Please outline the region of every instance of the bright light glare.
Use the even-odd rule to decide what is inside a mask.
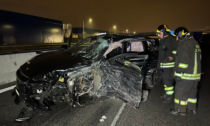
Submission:
[[[50,30],[52,31],[50,32],[57,33],[60,31],[58,28],[54,28]]]
[[[116,29],[118,27],[115,25],[114,24],[113,29]]]
[[[7,29],[11,29],[15,27],[14,26],[9,24],[5,24],[4,26],[3,24],[3,28]]]
[[[89,18],[89,23],[92,23],[92,18]]]

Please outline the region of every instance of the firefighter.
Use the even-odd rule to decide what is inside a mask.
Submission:
[[[199,45],[192,36],[189,36],[189,33],[187,29],[183,27],[180,27],[175,30],[175,34],[177,37],[178,44],[174,70],[175,70],[174,76],[175,78],[176,83],[175,88],[174,108],[170,112],[171,114],[176,115],[186,116],[186,111],[188,110],[196,114],[196,109],[197,97],[196,99],[198,81],[200,80],[201,74],[201,50]]]
[[[169,28],[165,25],[160,25],[157,29],[157,34],[160,38],[160,44],[158,49],[159,53],[158,61],[158,65],[157,65],[159,70],[161,74],[161,79],[163,83],[164,87],[164,94],[160,97],[163,99],[163,103],[168,103],[168,102],[173,100],[174,89],[173,80],[173,70],[175,62],[174,62],[176,50],[177,45],[176,38],[170,34],[170,32]]]

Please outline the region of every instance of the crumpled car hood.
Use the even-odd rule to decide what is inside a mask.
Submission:
[[[31,78],[32,77],[37,75],[46,73],[50,72],[54,70],[61,69],[65,69],[75,67],[78,65],[79,66],[81,66],[81,64],[88,64],[88,60],[81,57],[77,56],[76,57],[64,52],[60,51],[56,51],[52,52],[44,53],[40,55],[39,55],[28,61],[23,65],[21,67],[21,72],[22,72],[26,75]]]

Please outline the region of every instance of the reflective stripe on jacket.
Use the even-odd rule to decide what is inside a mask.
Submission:
[[[170,33],[166,33],[166,34],[163,39],[160,40],[160,44],[158,49],[159,53],[158,62],[158,67],[161,68],[173,68],[175,63],[174,62],[176,50],[178,42],[176,41],[175,37],[173,37]],[[174,59],[171,61],[169,61],[168,57],[172,57]]]
[[[201,74],[201,51],[200,47],[196,41],[191,37],[189,38],[185,38],[182,40],[180,40],[178,45],[176,58],[175,65],[175,71],[174,76],[180,77],[181,79],[188,80],[200,80]]]
[[[166,63],[160,63],[160,68],[173,68],[175,64],[175,62],[170,62]]]

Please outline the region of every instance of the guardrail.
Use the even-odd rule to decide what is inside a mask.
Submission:
[[[66,49],[68,48],[68,43],[40,43],[36,44],[12,44],[4,45],[0,45],[0,55],[11,54],[18,53],[35,52],[43,51],[54,50],[63,48]],[[71,46],[75,45],[79,40],[80,39],[72,39]]]
[[[67,43],[47,43],[45,44],[27,44],[21,45],[23,44],[19,45],[0,45],[0,55],[8,54],[17,53],[31,52],[38,51],[42,51],[51,50],[63,48],[68,48],[68,47]]]

